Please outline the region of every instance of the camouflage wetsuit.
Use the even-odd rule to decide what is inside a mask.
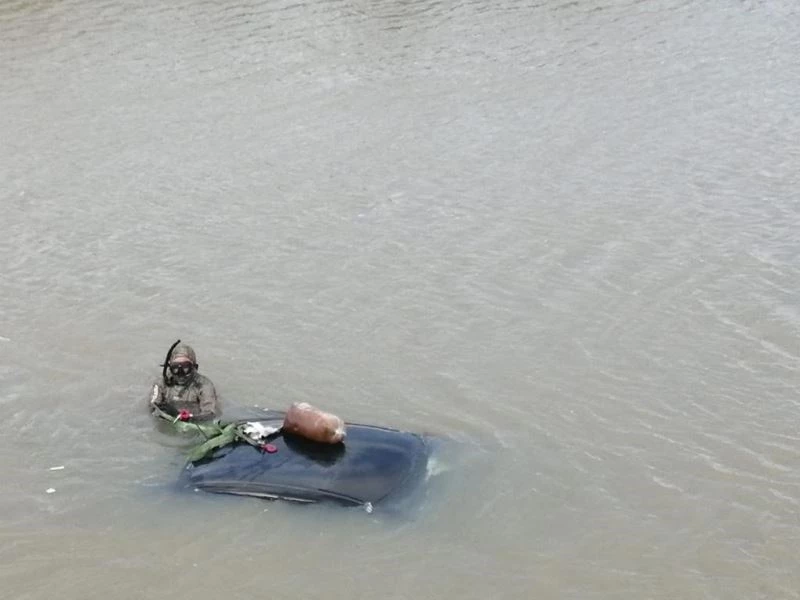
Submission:
[[[160,377],[153,383],[149,400],[151,406],[156,406],[168,414],[177,414],[182,410],[188,410],[193,416],[193,420],[207,420],[216,418],[222,415],[215,388],[211,380],[198,372],[195,368],[188,380],[182,381],[167,371],[166,378]],[[180,345],[172,352],[170,361],[179,356],[189,357],[193,363],[195,359],[194,351],[187,345]]]

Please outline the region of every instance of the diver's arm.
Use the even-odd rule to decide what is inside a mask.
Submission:
[[[152,385],[148,403],[148,407],[151,412],[153,411],[154,407],[161,406],[164,402],[164,395],[161,380],[157,380]]]
[[[205,378],[198,392],[199,408],[199,414],[193,415],[193,418],[200,421],[213,419],[219,416],[219,404],[216,391],[214,385],[209,379]]]
[[[174,417],[178,415],[178,410],[168,402],[165,399],[163,380],[160,378],[153,383],[147,406],[150,412],[163,417]]]

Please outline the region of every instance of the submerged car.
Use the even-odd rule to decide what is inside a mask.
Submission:
[[[331,501],[348,506],[362,506],[370,510],[375,505],[403,497],[413,492],[426,477],[431,451],[430,440],[418,434],[374,426],[347,423],[347,436],[341,443],[329,444],[316,442],[282,431],[283,413],[271,412],[254,420],[239,421],[226,430],[239,432],[228,442],[216,447],[211,442],[208,451],[203,457],[190,459],[182,473],[182,480],[186,486],[208,492],[305,502]],[[255,439],[243,437],[243,431],[258,433]]]

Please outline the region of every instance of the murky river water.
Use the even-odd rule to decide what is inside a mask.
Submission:
[[[6,0],[0,4],[0,402],[4,417],[0,448],[0,582],[3,598],[369,598],[800,599],[800,11],[795,0],[512,1],[344,0],[71,2]],[[295,400],[308,400],[353,421],[439,433],[453,442],[412,514],[392,515],[174,492],[187,443],[156,430],[142,406],[166,348],[179,336],[192,344],[228,406],[255,404],[282,409]]]

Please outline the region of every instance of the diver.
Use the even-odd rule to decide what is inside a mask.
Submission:
[[[219,418],[221,411],[215,388],[211,380],[198,372],[195,352],[188,344],[181,344],[179,339],[168,351],[163,367],[162,375],[153,385],[149,402],[151,412],[160,412],[182,421],[206,421]]]

